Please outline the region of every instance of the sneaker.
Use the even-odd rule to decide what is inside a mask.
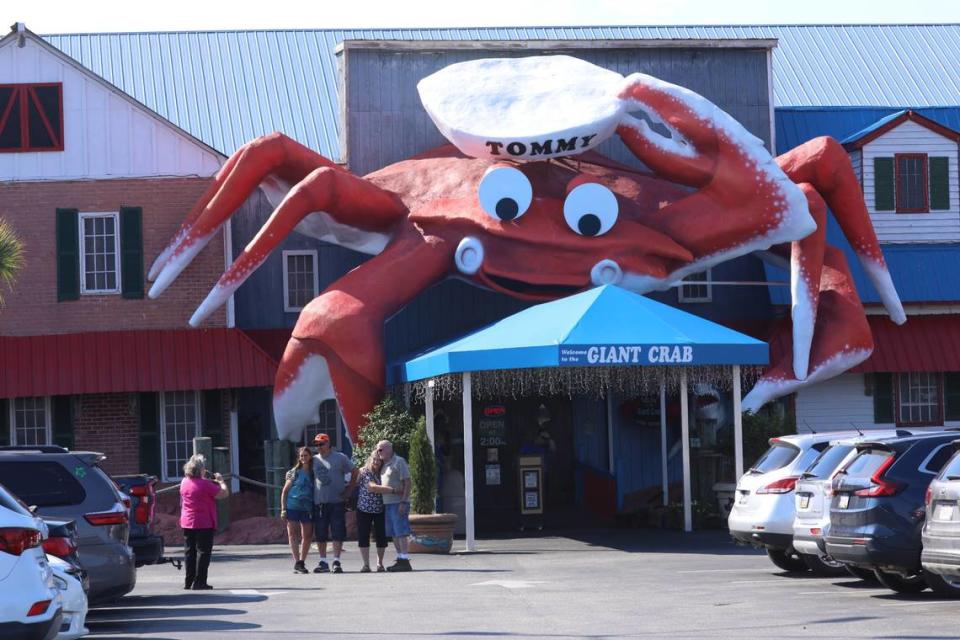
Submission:
[[[320,561],[313,571],[313,573],[326,573],[330,571],[329,565],[324,561]]]
[[[336,574],[338,574],[343,573],[343,572],[340,561],[336,560],[334,560],[332,566],[332,572]]]
[[[370,573],[371,571],[369,565],[365,565],[361,567],[360,572],[361,573]]]
[[[398,558],[395,563],[395,564],[387,568],[386,571],[391,572],[405,572],[412,571],[412,567],[408,559],[402,559]]]
[[[376,569],[376,572],[385,572],[386,570],[384,566],[382,565],[378,565]]]
[[[293,571],[298,574],[306,574],[310,572],[306,569],[304,561],[297,561],[294,566]]]

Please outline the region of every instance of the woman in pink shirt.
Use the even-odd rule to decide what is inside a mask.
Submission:
[[[215,501],[230,494],[221,474],[215,473],[212,480],[204,478],[206,472],[204,457],[200,455],[193,455],[184,466],[184,477],[180,485],[181,507],[180,525],[184,532],[185,580],[185,589],[206,590],[213,588],[207,583],[207,576],[212,550],[214,533],[217,527],[217,511]]]

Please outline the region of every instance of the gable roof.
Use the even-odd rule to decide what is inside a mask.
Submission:
[[[960,133],[943,125],[912,110],[901,110],[878,120],[867,127],[850,135],[841,141],[845,148],[849,150],[859,149],[907,121],[911,121],[951,140],[956,142],[960,141]]]
[[[123,88],[112,83],[79,61],[55,47],[42,37],[25,28],[22,23],[15,23],[8,34],[0,39],[0,48],[18,43],[28,38],[42,49],[76,70],[121,99],[129,103],[139,110],[205,150],[218,156],[224,155],[204,141],[158,113],[148,105],[138,100]]]
[[[279,129],[333,160],[340,157],[340,130],[336,47],[348,40],[528,42],[565,41],[622,41],[624,45],[641,40],[779,40],[772,59],[775,106],[865,106],[884,107],[958,105],[960,97],[960,24],[932,25],[823,25],[520,27],[458,29],[343,29],[72,34],[44,36],[48,42],[164,117],[227,155],[254,137]]]

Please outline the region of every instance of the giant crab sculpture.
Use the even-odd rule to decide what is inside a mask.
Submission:
[[[738,122],[702,96],[644,74],[624,76],[567,56],[469,61],[440,70],[417,85],[425,108],[451,143],[359,177],[278,132],[251,141],[230,157],[150,270],[151,298],[161,294],[256,188],[279,193],[273,214],[216,284],[189,322],[196,326],[231,295],[292,230],[375,256],[336,281],[303,309],[279,365],[274,391],[275,420],[281,437],[296,439],[307,424],[316,423],[321,401],[336,397],[352,438],[385,389],[383,322],[431,285],[450,276],[519,298],[549,300],[609,282],[642,293],[669,287],[688,275],[749,252],[770,250],[790,260],[793,352],[771,367],[743,401],[747,411],[801,387],[839,374],[868,358],[874,345],[842,251],[825,245],[826,212],[829,206],[896,323],[906,320],[847,155],[833,138],[815,139],[775,159]],[[650,172],[641,172],[616,163],[591,150],[615,132]],[[665,126],[669,136],[656,132],[646,120]]]

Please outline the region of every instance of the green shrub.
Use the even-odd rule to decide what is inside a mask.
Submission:
[[[418,421],[410,442],[410,452],[409,463],[412,480],[411,509],[413,513],[422,514],[431,514],[435,510],[437,486],[436,477],[436,462],[433,448],[427,435],[425,418],[421,417]]]
[[[366,415],[367,422],[359,431],[358,440],[353,447],[353,461],[356,466],[362,466],[379,441],[388,440],[393,444],[394,452],[405,458],[409,458],[410,440],[416,427],[416,421],[405,409],[390,396],[387,396]]]

